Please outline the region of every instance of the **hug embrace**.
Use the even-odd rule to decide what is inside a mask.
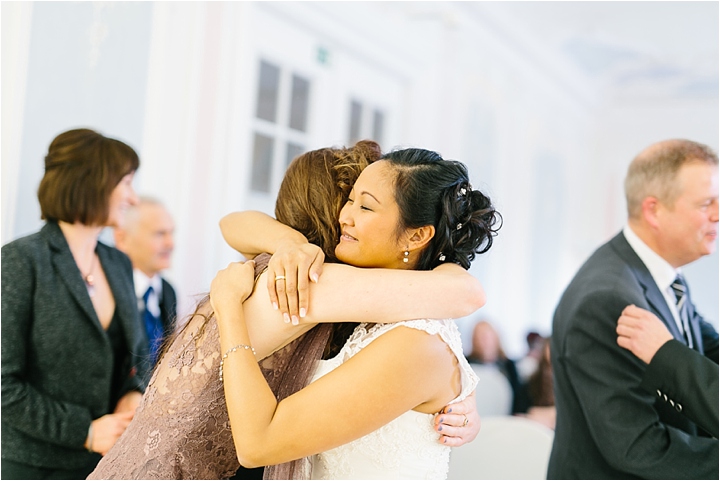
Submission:
[[[363,477],[408,478],[446,477],[450,450],[447,440],[472,429],[471,440],[480,428],[472,401],[453,413],[437,415],[447,404],[463,400],[474,391],[476,379],[463,355],[459,333],[450,318],[466,316],[485,304],[482,286],[466,271],[475,255],[489,250],[500,220],[488,197],[470,186],[466,166],[422,149],[405,149],[382,156],[379,145],[365,140],[350,148],[328,148],[302,154],[290,165],[277,197],[276,220],[257,212],[238,212],[225,217],[220,224],[227,242],[249,258],[259,255],[255,262],[233,264],[216,276],[210,293],[181,331],[168,344],[135,417],[124,436],[99,465],[91,478],[227,478],[240,467],[266,466],[266,479]],[[302,295],[287,304],[285,292],[299,288]]]

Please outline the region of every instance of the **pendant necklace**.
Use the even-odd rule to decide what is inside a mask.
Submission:
[[[87,290],[90,297],[94,297],[95,293],[95,287],[94,283],[95,283],[94,277],[92,273],[94,268],[96,257],[95,252],[93,255],[91,264],[88,275],[83,275],[83,279],[86,285]]]

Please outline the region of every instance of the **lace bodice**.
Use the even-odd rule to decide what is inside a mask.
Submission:
[[[450,448],[437,443],[439,436],[433,429],[433,415],[412,411],[408,411],[383,427],[359,439],[312,457],[312,479],[445,479],[448,471]],[[462,400],[474,390],[477,383],[477,377],[463,355],[460,334],[453,320],[415,320],[389,324],[377,324],[370,327],[366,324],[359,325],[336,358],[320,362],[313,381],[332,371],[384,333],[401,326],[422,330],[433,335],[439,334],[458,359],[461,374],[462,392],[453,402]]]

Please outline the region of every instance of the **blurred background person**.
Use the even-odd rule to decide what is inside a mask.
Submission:
[[[140,162],[134,150],[126,144],[88,129],[76,129],[59,134],[51,143],[45,158],[45,171],[37,193],[45,226],[38,232],[16,240],[2,247],[2,479],[84,479],[125,430],[144,391],[142,359],[146,352],[136,306],[130,260],[123,254],[97,240],[103,226],[120,226],[126,208],[138,202],[131,182]]]
[[[174,248],[174,221],[165,206],[158,200],[143,195],[137,205],[127,210],[124,224],[114,230],[116,247],[127,255],[132,262],[135,291],[143,325],[148,339],[149,358],[150,368],[154,367],[163,340],[174,330],[177,308],[176,292],[169,282],[159,274],[171,266],[171,259]]]
[[[527,385],[527,390],[529,406],[525,417],[537,421],[554,430],[556,415],[553,382],[553,375],[550,357],[550,338],[544,340],[541,350],[542,356],[536,370],[531,376]]]
[[[511,413],[525,413],[530,405],[526,386],[519,376],[514,360],[507,357],[502,347],[499,335],[491,323],[485,320],[481,320],[475,324],[472,337],[472,351],[467,357],[469,362],[495,367],[507,378],[512,390],[512,402]]]
[[[537,371],[541,357],[542,359],[545,341],[545,337],[535,331],[529,331],[526,336],[527,350],[526,354],[516,362],[516,368],[521,379],[525,382],[529,381],[530,377]]]

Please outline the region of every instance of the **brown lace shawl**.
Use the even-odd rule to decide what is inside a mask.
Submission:
[[[233,475],[239,467],[226,407],[223,386],[218,377],[219,362],[221,357],[218,330],[206,295],[184,327],[167,342],[165,349],[134,418],[121,438],[101,461],[88,479],[226,479]],[[317,360],[321,359],[333,331],[333,324],[321,324],[259,363],[267,382],[279,401],[305,387],[314,373]],[[303,479],[309,476],[309,463],[306,458],[265,468],[264,479]],[[269,256],[263,254],[256,259],[256,278],[266,269]]]

